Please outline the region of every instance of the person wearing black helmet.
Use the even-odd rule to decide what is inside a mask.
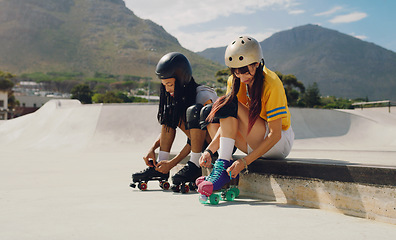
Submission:
[[[208,124],[205,120],[211,109],[211,103],[215,102],[218,98],[214,90],[206,86],[197,84],[192,76],[192,69],[188,60],[182,53],[172,52],[163,56],[159,61],[156,68],[156,74],[161,81],[160,98],[159,107],[157,116],[158,120],[161,125],[161,133],[148,152],[143,158],[146,164],[149,168],[139,173],[133,175],[134,181],[142,178],[141,175],[159,176],[164,179],[169,177],[170,170],[174,167],[191,152],[189,162],[177,173],[172,177],[173,183],[172,190],[176,191],[189,192],[185,188],[185,182],[194,183],[196,178],[202,175],[201,168],[199,162],[204,143],[211,141],[209,132],[216,133],[219,123]],[[174,140],[177,126],[187,135],[188,139],[187,143],[178,155],[171,159],[169,159],[171,148]],[[155,157],[155,150],[159,148],[157,159]]]

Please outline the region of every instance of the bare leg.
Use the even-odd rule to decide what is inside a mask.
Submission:
[[[247,107],[240,103],[238,103],[238,133],[239,131],[238,137],[236,141],[238,148],[247,153],[247,143],[254,149],[262,142],[265,136],[266,131],[266,127],[265,122],[262,118],[258,117],[252,128],[248,134],[248,122],[249,124],[248,115],[248,111]],[[246,148],[246,151],[242,150]]]
[[[230,117],[226,118],[220,119],[220,124],[221,126],[220,131],[220,135],[221,137],[225,137],[233,139],[235,139],[238,131],[238,119],[237,119],[233,117]]]
[[[203,150],[202,149],[205,139],[206,133],[204,130],[198,129],[190,129],[191,145],[191,151],[195,153],[199,153]]]
[[[169,152],[170,152],[171,148],[175,138],[176,133],[176,129],[171,128],[164,125],[162,125],[160,140],[160,151]]]
[[[220,124],[218,123],[211,123],[207,126],[207,130],[208,134],[206,135],[209,135],[210,139],[206,139],[209,140],[208,142],[207,140],[208,143],[213,139],[217,132],[220,126]]]

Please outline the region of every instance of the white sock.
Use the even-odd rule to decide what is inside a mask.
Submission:
[[[200,152],[198,153],[191,152],[190,155],[190,160],[188,160],[192,162],[198,167],[200,167],[199,162],[200,156],[201,158],[201,154]]]
[[[219,151],[218,149],[219,157],[217,158],[230,161],[232,157],[232,154],[235,143],[235,140],[230,138],[222,137],[220,137],[220,142]]]
[[[158,155],[157,162],[159,162],[163,160],[169,160],[169,158],[170,152],[160,151],[159,151]]]

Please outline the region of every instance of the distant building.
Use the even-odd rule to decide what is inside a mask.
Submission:
[[[9,118],[14,118],[18,117],[34,112],[44,105],[47,102],[53,99],[66,98],[70,99],[71,95],[69,94],[62,94],[62,93],[43,91],[43,84],[30,81],[21,81],[12,89],[14,93],[15,98],[20,104],[14,108],[8,115]]]
[[[16,95],[15,98],[19,101],[20,105],[20,107],[39,108],[52,99],[54,99],[53,97],[37,96],[20,96]]]
[[[16,107],[13,114],[13,118],[19,117],[34,112],[44,105],[47,102],[53,99],[62,98],[60,97],[56,97],[36,96],[26,96],[16,95],[15,98],[19,101],[20,105],[21,106]]]
[[[9,92],[0,90],[0,120],[6,120],[8,116],[8,93]]]

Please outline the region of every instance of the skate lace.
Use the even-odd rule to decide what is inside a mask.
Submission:
[[[218,181],[223,171],[226,171],[226,168],[224,166],[224,162],[218,161],[216,161],[214,165],[214,167],[212,171],[207,180],[207,181],[214,182]],[[231,175],[230,178],[231,180]]]
[[[184,173],[188,172],[189,168],[189,165],[185,165],[178,173],[180,174],[184,174]]]
[[[144,169],[137,173],[144,173],[150,170],[150,167],[148,167]]]

